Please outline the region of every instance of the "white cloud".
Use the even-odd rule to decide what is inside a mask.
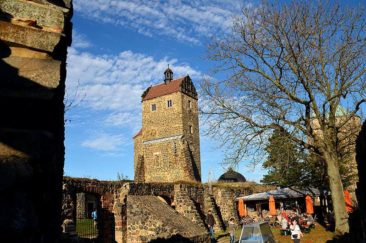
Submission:
[[[120,150],[120,146],[124,144],[125,140],[123,136],[121,135],[115,135],[103,133],[99,134],[95,136],[97,137],[83,141],[81,145],[85,147],[105,152],[115,152]]]
[[[74,29],[73,28],[72,39],[72,47],[82,49],[91,47],[92,45],[87,39],[85,35],[79,33]]]
[[[144,90],[151,85],[162,82],[163,78],[163,73],[169,63],[174,71],[174,77],[177,78],[189,74],[194,81],[202,78],[203,74],[186,64],[182,64],[176,59],[166,57],[158,60],[146,55],[129,51],[125,51],[115,55],[97,55],[84,51],[80,51],[74,48],[69,48],[68,59],[66,90],[66,96],[76,104],[76,109],[82,113],[84,117],[89,116],[88,121],[94,123],[101,131],[105,130],[127,128],[131,133],[126,136],[131,136],[141,128],[141,96]],[[98,134],[82,143],[83,146],[96,149],[100,151],[109,151],[117,148],[122,141],[122,137],[118,136],[112,137],[105,134],[100,135]],[[73,114],[76,112],[68,112],[66,116]],[[77,111],[76,116],[82,116]],[[71,116],[70,120],[75,121]]]
[[[105,123],[108,125],[120,127],[131,126],[132,128],[136,128],[139,129],[141,125],[141,119],[137,116],[141,113],[137,112],[113,112],[115,113],[110,113],[105,120]]]
[[[94,55],[87,52],[82,52],[70,47],[68,57],[67,92],[71,94],[75,93],[75,89],[79,89],[79,93],[83,98],[81,105],[97,110],[108,110],[114,112],[121,112],[132,111],[140,108],[141,95],[148,86],[161,82],[163,79],[163,72],[170,63],[174,72],[175,78],[189,74],[194,79],[198,79],[203,75],[198,71],[185,64],[179,64],[178,59],[164,58],[156,61],[153,57],[138,53],[127,51],[122,52],[117,55]]]
[[[74,2],[74,8],[84,16],[90,19],[110,24],[118,25],[132,29],[142,34],[149,36],[166,36],[184,42],[199,44],[201,37],[208,37],[214,34],[219,35],[229,30],[231,26],[233,16],[239,14],[243,4],[241,0],[226,1],[214,0],[186,1],[175,0],[165,1],[151,1],[137,0],[133,1],[123,0],[96,0],[92,1],[86,0],[79,0]]]

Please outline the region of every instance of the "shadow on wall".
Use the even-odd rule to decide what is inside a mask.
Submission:
[[[188,149],[191,163],[193,164],[191,165],[193,170],[194,176],[194,177],[197,181],[201,182],[201,176],[198,168],[194,157],[191,149],[189,145],[188,143]]]
[[[366,190],[366,119],[363,124],[360,132],[358,137],[356,141],[356,157],[358,169],[358,173],[359,181],[357,185],[356,193],[358,202],[359,210],[358,216],[361,220],[360,225],[363,227],[359,233],[359,238],[361,242],[366,242],[366,198],[365,194]]]
[[[115,242],[115,219],[114,214],[106,209],[102,208],[97,212],[100,214],[100,219],[98,222],[98,226],[99,234],[98,239],[99,237],[100,242]]]
[[[64,154],[63,140],[64,136],[63,99],[64,85],[60,85],[54,89],[50,89],[20,75],[18,69],[8,63],[16,63],[15,66],[31,64],[33,59],[29,58],[11,56],[11,50],[6,43],[0,40],[0,108],[1,112],[0,127],[0,192],[5,196],[0,198],[0,233],[2,237],[11,238],[13,243],[27,239],[32,239],[26,242],[51,242],[58,237],[56,232],[60,232],[60,216],[61,188]],[[30,74],[35,70],[29,69]],[[38,97],[44,95],[42,99]],[[60,73],[60,69],[56,71]]]

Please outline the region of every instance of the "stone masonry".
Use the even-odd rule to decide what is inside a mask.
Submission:
[[[267,189],[252,183],[244,182],[246,183],[223,183],[212,187],[212,192],[210,193],[207,185],[199,183],[125,183],[120,189],[115,199],[114,209],[115,225],[115,239],[118,243],[127,242],[135,242],[130,238],[131,222],[127,216],[129,204],[129,198],[132,196],[136,197],[141,196],[153,196],[160,199],[160,203],[166,204],[190,221],[195,227],[200,227],[207,228],[206,219],[207,211],[211,209],[214,217],[217,223],[215,229],[217,232],[225,230],[227,222],[231,216],[238,219],[238,214],[235,199],[238,196],[243,196],[254,192],[258,192]],[[140,229],[139,233],[148,234],[143,230],[153,231],[159,238],[167,240],[173,235],[168,236],[161,232],[159,227],[155,228],[151,225],[149,229]],[[154,217],[165,217],[165,211],[159,211],[160,206],[152,210],[155,212]],[[138,210],[136,207],[134,211]]]
[[[80,193],[98,195],[100,200],[98,204],[98,210],[100,217],[98,224],[99,239],[103,242],[116,242],[120,243],[129,242],[135,242],[136,238],[136,234],[129,231],[136,231],[136,226],[132,227],[135,223],[128,216],[128,211],[132,206],[134,214],[138,214],[138,206],[129,204],[139,200],[139,196],[143,197],[148,196],[155,198],[150,209],[154,212],[152,216],[154,223],[147,228],[139,228],[139,232],[148,238],[142,238],[152,240],[151,235],[154,233],[156,241],[163,240],[166,242],[185,241],[198,239],[202,239],[194,234],[189,234],[182,237],[183,232],[191,232],[191,227],[203,228],[207,234],[206,221],[207,210],[211,209],[218,225],[214,228],[218,232],[225,229],[227,222],[230,217],[238,218],[237,207],[235,201],[236,197],[250,194],[254,192],[259,192],[268,190],[269,188],[247,182],[243,183],[220,183],[216,185],[212,185],[210,191],[208,185],[197,183],[138,183],[122,181],[100,181],[92,179],[76,178],[64,177],[64,201],[62,213],[64,221],[69,223],[63,227],[70,229],[70,222],[75,222],[77,208],[77,194]],[[169,231],[170,234],[161,230],[161,223],[156,223],[160,220],[168,224],[165,218],[166,211],[161,210],[161,204],[168,206],[169,210],[173,210],[190,222],[190,227],[186,228],[186,223],[179,227],[180,232],[179,234],[175,231]],[[143,206],[139,214],[150,213]],[[175,228],[174,224],[166,227]],[[138,242],[145,242],[140,239]],[[199,240],[196,242],[203,242]]]
[[[61,233],[61,217],[62,183],[64,156],[64,106],[63,102],[65,87],[67,46],[71,45],[71,26],[72,6],[70,0],[55,0],[51,1],[41,0],[26,1],[22,0],[0,0],[0,108],[1,112],[0,127],[0,190],[3,196],[0,197],[0,242],[23,242],[50,243],[58,241]]]
[[[171,76],[165,78],[164,83],[150,87],[142,94],[142,127],[139,133],[134,137],[135,147],[135,153],[134,157],[135,165],[135,182],[156,182],[201,181],[200,155],[197,95],[195,88],[189,76],[172,80],[172,71],[167,68],[166,75],[171,71]]]
[[[198,191],[197,193],[201,193],[200,197],[202,197],[203,191],[203,187],[199,187],[191,188],[186,186],[186,185],[181,184],[178,184],[174,185],[174,202],[173,207],[174,205],[176,211],[192,221],[194,223],[202,227],[205,227],[204,218],[202,214],[202,207],[203,205],[198,201],[200,201],[196,196],[196,200],[191,196],[189,191],[190,189],[194,189]]]
[[[163,239],[176,238],[170,242],[195,242],[210,242],[206,229],[202,226],[196,224],[192,224],[192,221],[177,212],[168,205],[160,201],[157,197],[151,196],[136,196],[130,195],[127,199],[127,220],[128,224],[127,229],[127,236],[128,242],[132,242],[136,243],[141,242],[149,242],[155,240],[158,242]]]
[[[359,234],[359,242],[366,242],[366,198],[365,194],[366,190],[366,121],[364,121],[356,142],[356,157],[358,165],[358,171],[359,181],[357,184],[357,196],[359,208],[358,214],[361,222],[357,224],[359,224],[361,228],[357,233]]]

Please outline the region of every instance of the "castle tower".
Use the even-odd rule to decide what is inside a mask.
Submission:
[[[198,110],[198,99],[196,90],[189,76],[182,77],[174,80],[172,70],[168,67],[164,73],[164,82],[160,84],[147,88],[142,95],[142,127],[139,133],[134,136],[134,158],[135,182],[165,182],[188,181],[201,181],[200,152]]]

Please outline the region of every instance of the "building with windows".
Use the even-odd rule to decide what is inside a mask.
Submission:
[[[335,128],[337,132],[337,151],[339,158],[339,162],[340,172],[344,188],[346,188],[352,192],[354,192],[357,183],[359,179],[356,158],[356,140],[358,136],[361,129],[361,119],[358,115],[353,115],[343,107],[339,106],[338,107],[335,114]],[[324,138],[323,131],[320,124],[318,119],[314,119],[310,122],[315,134],[321,142]],[[326,120],[322,122],[325,123],[328,121]],[[353,193],[352,196],[355,197]]]
[[[137,182],[156,182],[201,181],[200,150],[197,93],[193,83],[189,76],[173,79],[173,73],[171,69],[167,68],[164,73],[164,82],[150,87],[145,90],[142,95],[142,128],[134,137],[134,166],[135,176],[134,180]]]

